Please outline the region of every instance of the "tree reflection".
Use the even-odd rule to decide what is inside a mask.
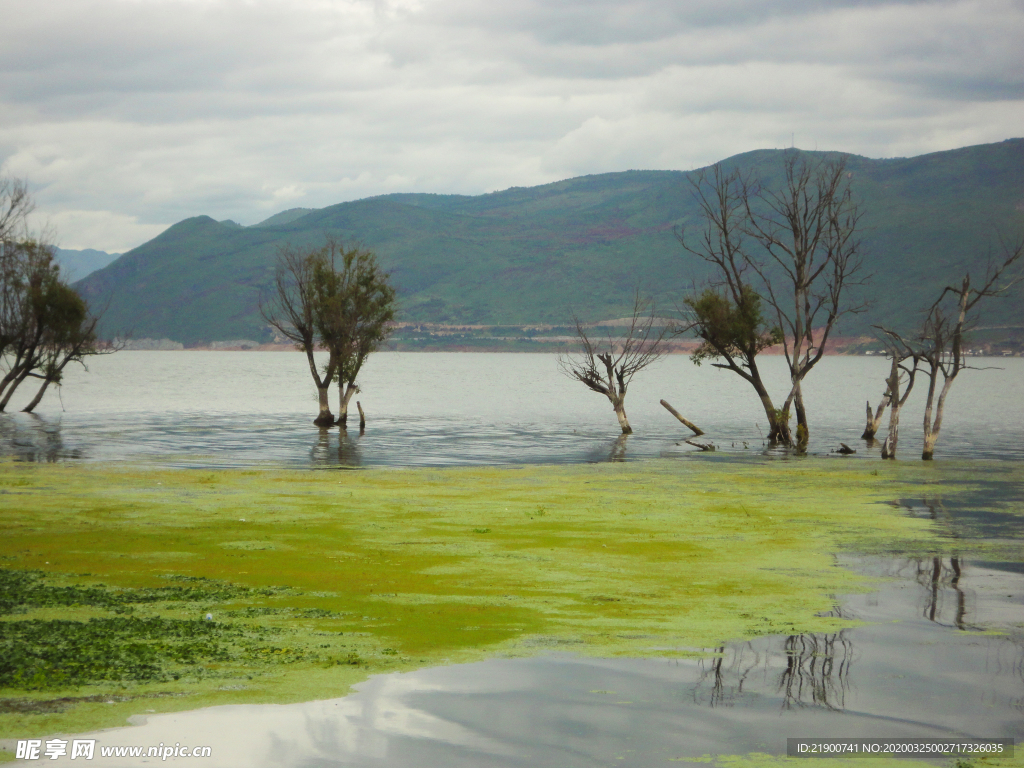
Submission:
[[[311,462],[313,466],[326,467],[362,467],[361,451],[358,444],[358,438],[351,438],[346,430],[335,432],[327,428],[320,428],[317,439],[311,450]],[[338,441],[336,446],[332,446],[334,433],[338,435]]]
[[[910,559],[910,562],[915,569],[915,579],[924,589],[925,598],[923,602],[922,616],[932,622],[964,630],[974,628],[966,622],[968,610],[966,593],[960,586],[960,581],[963,575],[965,564],[959,556],[950,556],[948,566],[943,556]],[[947,595],[951,589],[953,593],[955,606],[950,624],[943,620]]]
[[[807,634],[788,636],[784,642],[787,664],[779,679],[778,690],[784,695],[783,710],[812,705],[839,711],[845,707],[845,695],[849,687],[849,675],[854,655],[852,643],[845,630],[832,634]]]
[[[700,661],[700,675],[692,693],[695,703],[705,703],[710,707],[734,706],[743,693],[745,685],[753,674],[760,673],[766,681],[774,679],[774,686],[782,695],[782,710],[788,710],[808,706],[822,707],[836,711],[843,710],[850,677],[850,670],[854,657],[854,646],[846,631],[828,634],[803,634],[771,639],[769,647],[760,649],[753,642],[717,648],[713,659]]]
[[[619,435],[612,445],[608,460],[612,462],[618,462],[625,461],[626,454],[627,442],[629,435],[625,433]]]
[[[60,419],[51,421],[35,413],[16,416],[4,414],[0,416],[0,454],[12,457],[18,461],[54,463],[69,458],[82,458],[79,451],[66,448],[63,442]]]
[[[701,660],[699,664],[701,673],[693,692],[694,702],[701,703],[705,698],[703,694],[707,690],[706,702],[710,707],[733,706],[738,698],[743,692],[743,688],[749,674],[760,668],[764,660],[762,654],[758,652],[753,643],[748,642],[738,646],[721,646],[715,650],[715,656],[709,660]]]

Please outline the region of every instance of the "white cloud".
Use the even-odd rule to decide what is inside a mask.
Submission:
[[[1019,136],[1024,122],[1024,4],[1019,0],[786,0],[521,0],[506,4],[471,0],[0,0],[0,155],[8,172],[30,178],[41,211],[59,228],[63,246],[125,250],[185,216],[204,214],[252,224],[288,206],[316,207],[391,191],[480,192],[552,181],[566,176],[636,168],[690,168],[756,148],[789,145],[847,150],[871,156],[909,155]]]

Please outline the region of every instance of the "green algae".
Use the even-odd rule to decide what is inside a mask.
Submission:
[[[211,613],[209,651],[183,661],[171,645],[152,664],[152,676],[87,679],[77,686],[31,685],[31,675],[0,690],[0,737],[76,731],[120,723],[142,710],[170,711],[224,703],[287,702],[339,696],[370,674],[498,655],[525,655],[554,649],[605,656],[692,655],[731,640],[778,633],[833,632],[850,623],[830,611],[838,594],[870,589],[870,581],[837,565],[836,554],[850,552],[935,555],[949,548],[940,524],[907,516],[892,506],[893,500],[969,486],[975,472],[954,465],[945,474],[930,467],[822,460],[783,462],[700,461],[552,467],[361,471],[357,473],[186,471],[66,465],[0,464],[0,562],[22,589],[3,622],[101,622],[123,614],[154,627],[191,626]],[[1004,466],[990,471],[1019,484],[1021,470]]]

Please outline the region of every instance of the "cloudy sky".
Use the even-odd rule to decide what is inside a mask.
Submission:
[[[178,220],[201,213],[250,225],[289,207],[317,207],[394,191],[480,193],[581,175],[630,169],[690,169],[751,149],[790,146],[848,151],[874,157],[906,156],[1024,136],[1024,0],[936,1],[918,0],[145,0],[0,0],[0,157],[6,174],[27,178],[38,202],[36,224],[49,223],[61,247],[123,251],[142,243]]]

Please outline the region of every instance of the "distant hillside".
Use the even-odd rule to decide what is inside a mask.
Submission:
[[[116,253],[111,254],[103,251],[91,249],[78,250],[55,248],[55,255],[65,277],[71,282],[81,280],[93,272],[106,266],[122,254]]]
[[[683,253],[673,231],[678,225],[699,226],[686,171],[629,171],[576,178],[532,188],[516,188],[480,196],[395,194],[339,204],[319,210],[291,209],[250,228],[201,216],[185,220],[83,280],[78,286],[95,306],[110,301],[102,330],[131,329],[136,337],[168,338],[188,344],[238,338],[264,340],[270,337],[257,311],[258,296],[270,287],[277,250],[281,245],[317,246],[328,231],[377,251],[400,291],[403,321],[479,324],[564,323],[570,309],[595,321],[624,315],[636,284],[654,293],[662,307],[674,307],[689,286],[703,277],[703,265]],[[875,160],[854,156],[849,159],[854,191],[864,207],[864,256],[874,280],[868,290],[874,309],[844,324],[843,333],[865,332],[873,322],[907,325],[945,283],[969,269],[980,272],[998,234],[1024,233],[1024,138],[907,159]],[[786,150],[761,150],[729,158],[725,163],[757,172],[768,182],[779,177]],[[1011,299],[992,303],[985,320],[990,324],[1024,326],[1024,292],[1017,290]]]

